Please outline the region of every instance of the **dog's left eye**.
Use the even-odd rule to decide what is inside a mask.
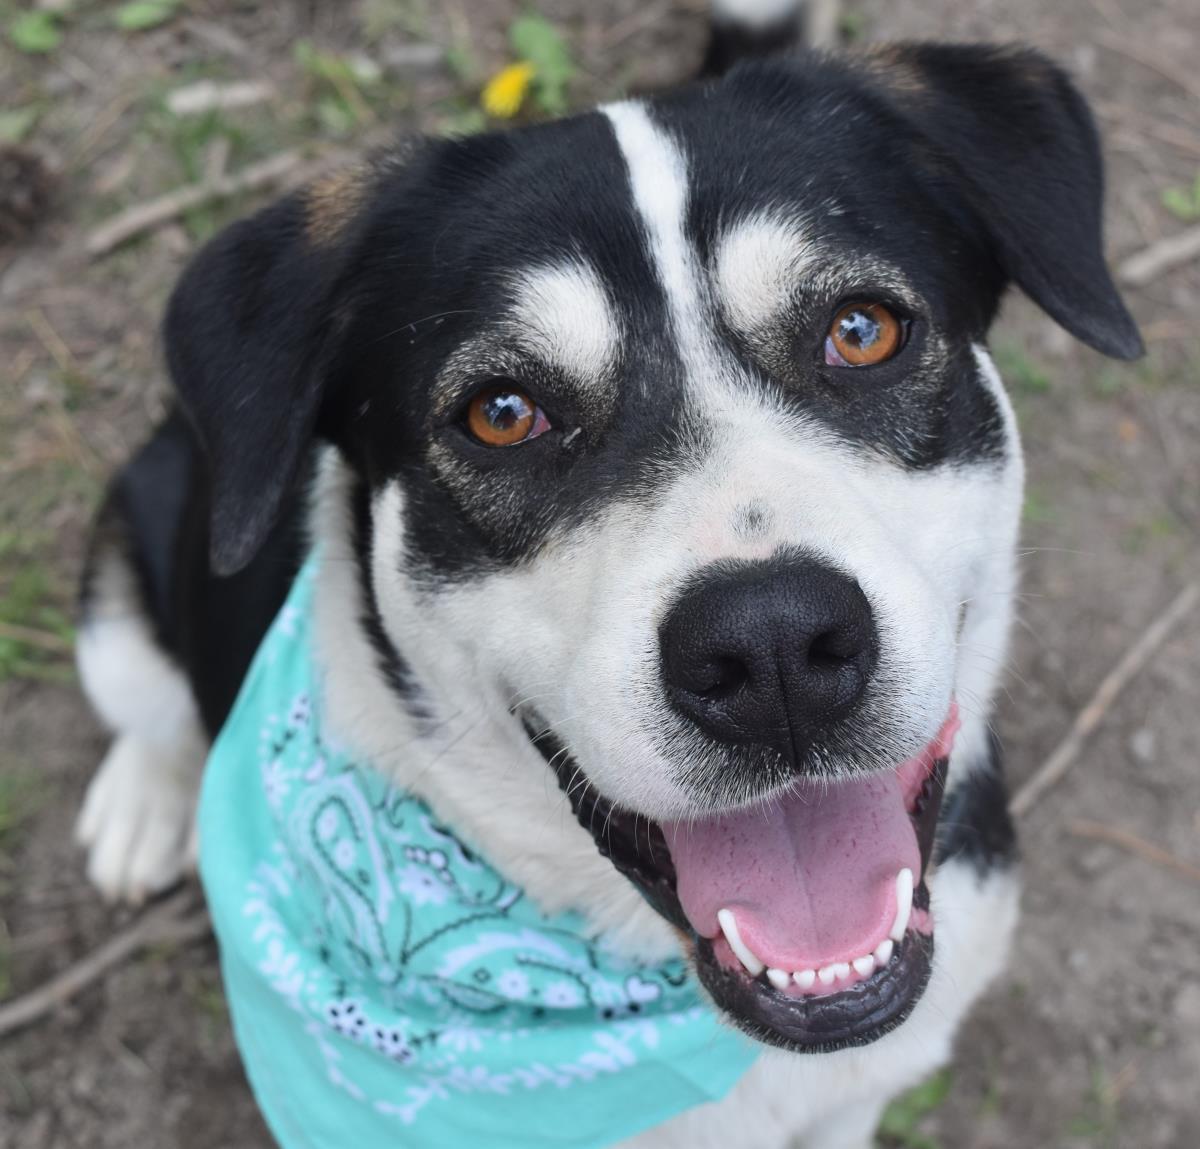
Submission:
[[[499,380],[475,394],[466,408],[465,419],[466,428],[477,441],[487,446],[500,447],[513,446],[533,439],[550,429],[551,425],[545,414],[530,396],[510,381]]]
[[[858,367],[875,365],[890,359],[903,347],[907,324],[882,304],[862,302],[843,306],[835,316],[827,335],[824,348],[826,365],[840,367]]]

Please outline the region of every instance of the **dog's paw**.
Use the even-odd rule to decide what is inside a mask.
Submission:
[[[190,751],[186,754],[124,735],[112,745],[91,783],[75,829],[78,842],[88,850],[87,876],[107,900],[136,904],[178,882],[195,864],[195,815],[201,764]]]

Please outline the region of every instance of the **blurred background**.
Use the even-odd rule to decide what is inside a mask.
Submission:
[[[507,119],[532,119],[693,76],[705,49],[707,8],[697,0],[370,0],[255,4],[233,0],[43,0],[33,6],[0,0],[0,1001],[32,990],[127,926],[132,912],[106,908],[85,883],[70,828],[105,738],[78,695],[70,653],[73,594],[87,526],[106,479],[163,411],[166,394],[157,330],[166,295],[189,254],[228,220],[397,132],[470,132]],[[1200,568],[1200,12],[1195,0],[846,0],[837,33],[848,45],[902,36],[1032,42],[1069,68],[1094,104],[1108,156],[1108,247],[1150,348],[1144,362],[1118,366],[1082,349],[1023,300],[1012,298],[992,344],[1020,415],[1029,457],[1021,618],[998,723],[1014,781],[1029,778],[1054,751],[1098,686]],[[1200,1143],[1200,610],[1179,618],[1130,685],[1090,713],[1100,722],[1066,777],[1022,818],[1026,908],[1010,970],[962,1032],[955,1066],[889,1111],[881,1144],[915,1149],[1034,1146],[1176,1149]],[[210,938],[167,931],[168,939],[137,950],[65,1004],[0,1040],[0,1144],[12,1149],[269,1146],[238,1065]]]

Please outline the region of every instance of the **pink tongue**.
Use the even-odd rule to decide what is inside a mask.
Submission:
[[[741,937],[766,964],[787,970],[816,968],[869,953],[888,935],[896,913],[895,886],[897,873],[907,866],[919,880],[920,856],[913,825],[906,810],[901,780],[895,771],[857,781],[837,783],[803,782],[768,807],[736,811],[708,819],[665,824],[664,830],[677,873],[677,893],[690,922],[701,936],[718,936],[717,912],[725,907],[733,910]]]

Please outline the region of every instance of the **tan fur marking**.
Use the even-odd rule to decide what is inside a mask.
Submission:
[[[865,70],[882,80],[896,93],[915,97],[924,96],[929,90],[929,81],[913,57],[907,44],[884,44],[868,48],[857,57]]]
[[[306,232],[311,242],[320,246],[328,245],[337,239],[358,210],[364,198],[366,186],[365,171],[362,167],[350,167],[320,177],[308,188],[306,196]]]

